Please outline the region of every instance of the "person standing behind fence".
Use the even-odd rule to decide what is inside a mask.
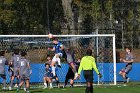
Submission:
[[[85,81],[86,79],[87,86],[85,92],[86,93],[93,93],[93,69],[94,69],[101,79],[101,75],[98,70],[96,66],[95,59],[95,58],[91,56],[92,54],[92,50],[90,49],[89,48],[86,52],[86,56],[84,56],[81,60],[80,65],[78,71],[78,78],[80,78],[80,74],[82,70],[84,71],[83,75],[84,74]]]
[[[0,76],[3,80],[3,88],[5,91],[6,87],[6,76],[5,69],[5,65],[8,65],[8,62],[6,58],[4,57],[5,51],[0,51]]]
[[[131,52],[131,48],[130,47],[126,47],[125,50],[126,52],[125,59],[120,59],[120,61],[122,61],[126,63],[126,66],[122,69],[121,70],[119,73],[123,78],[124,79],[124,83],[128,82],[126,83],[128,83],[130,79],[131,78],[127,77],[127,74],[131,71],[132,67],[132,63],[134,62],[134,57],[132,53]]]

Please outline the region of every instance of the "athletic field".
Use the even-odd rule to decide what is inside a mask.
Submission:
[[[103,85],[99,86],[95,85],[94,88],[94,93],[140,93],[140,83],[130,83],[126,85],[124,84],[117,85],[115,86]],[[68,88],[58,88],[48,89],[44,89],[40,88],[30,89],[30,93],[84,93],[85,87],[76,87],[72,88],[66,87]],[[21,90],[18,92],[16,90],[16,89],[12,91],[7,91],[3,92],[5,91],[0,91],[0,93],[22,93],[26,93],[22,90]]]

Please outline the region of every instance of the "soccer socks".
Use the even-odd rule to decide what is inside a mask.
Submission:
[[[19,85],[19,78],[17,76],[17,83],[16,81],[18,87]]]
[[[86,87],[85,93],[90,93],[90,87]]]
[[[93,93],[93,85],[91,83],[90,92],[91,93]]]
[[[6,79],[3,79],[3,87],[6,88]]]
[[[64,86],[66,86],[68,82],[69,78],[68,73],[65,78],[65,82]]]
[[[61,66],[60,58],[56,58],[59,66],[60,64]]]
[[[52,65],[52,70],[53,76],[56,76],[55,69],[54,65],[53,67]]]
[[[47,83],[45,82],[44,81],[44,86],[47,87]]]
[[[70,87],[73,87],[73,84],[70,84]]]
[[[14,86],[13,85],[13,81],[15,80],[11,80],[9,88],[10,87]]]
[[[59,84],[59,80],[56,81],[57,87]]]
[[[125,75],[125,79],[128,79],[127,75],[126,77]]]
[[[50,86],[50,88],[53,88],[52,83],[51,81]]]

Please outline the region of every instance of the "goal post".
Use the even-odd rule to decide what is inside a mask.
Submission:
[[[115,34],[92,34],[90,35],[53,35],[53,37],[57,37],[64,45],[66,47],[71,47],[74,49],[75,53],[75,59],[83,57],[85,55],[85,51],[87,48],[91,48],[94,51],[93,54],[95,58],[97,63],[97,68],[98,66],[99,70],[103,76],[100,80],[97,76],[98,75],[94,75],[94,81],[98,83],[95,84],[111,84],[115,85],[117,84],[116,79],[116,53],[115,38]],[[26,50],[28,53],[29,54],[28,57],[32,64],[32,68],[38,72],[32,73],[31,78],[31,82],[34,83],[39,84],[41,83],[42,85],[43,79],[42,81],[44,70],[44,63],[46,62],[46,58],[48,54],[54,55],[53,54],[53,52],[48,52],[47,49],[48,47],[52,47],[53,45],[51,41],[53,40],[49,38],[48,39],[48,35],[0,35],[0,49],[3,49],[7,51],[6,56],[6,58],[10,59],[12,52],[14,48],[18,48],[22,50]],[[60,82],[64,83],[64,79],[66,78],[61,76],[65,76],[68,69],[66,66],[67,63],[62,61],[62,63],[65,65],[60,69],[57,71],[59,79],[60,77]],[[81,80],[77,80],[77,82],[85,82],[83,78],[83,76]],[[7,82],[10,82],[9,76],[6,77],[8,77]]]

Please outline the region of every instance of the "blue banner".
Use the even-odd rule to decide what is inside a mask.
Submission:
[[[44,64],[39,64],[31,63],[32,74],[31,74],[30,78],[30,82],[37,82],[35,83],[43,82],[43,77],[45,72],[45,68]],[[105,82],[109,82],[113,80],[110,78],[113,78],[113,63],[103,63],[102,66],[102,68],[98,69],[103,73],[103,77],[100,79],[103,80]],[[133,63],[132,69],[128,75],[129,78],[130,76],[130,80],[133,81],[140,81],[140,74],[137,73],[139,73],[140,63]],[[58,68],[57,74],[59,78],[60,82],[64,82],[65,81],[65,77],[68,70],[68,66],[69,68],[68,64],[62,64],[62,68]],[[124,63],[117,63],[116,68],[116,72],[117,72],[116,74],[117,78],[117,82],[119,81],[123,81],[123,78],[119,75],[119,71],[123,68],[124,68],[126,64]],[[10,77],[8,73],[9,73],[7,69],[9,68],[7,67],[6,66],[6,71],[7,83],[10,82]],[[77,82],[85,82],[85,80],[82,74],[81,73],[81,77],[80,80],[75,81]],[[98,80],[97,75],[94,71],[94,82],[96,82]],[[0,77],[0,82],[1,84],[2,80]],[[98,64],[97,65],[98,67]]]

